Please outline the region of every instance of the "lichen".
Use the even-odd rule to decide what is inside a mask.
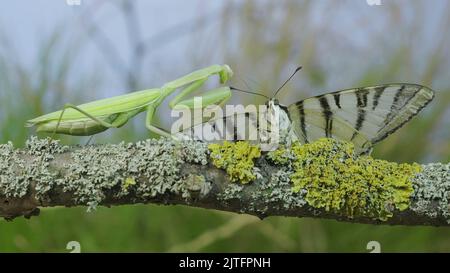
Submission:
[[[180,166],[184,163],[206,164],[208,154],[207,145],[190,141],[186,142],[178,142],[165,139],[150,139],[135,143],[95,146],[90,146],[75,150],[71,153],[72,160],[66,165],[67,173],[63,181],[59,180],[64,191],[73,193],[76,203],[87,204],[93,209],[104,200],[107,191],[114,191],[116,197],[131,196],[138,200],[147,200],[163,194],[181,194],[186,200],[191,197],[191,192],[181,174]]]
[[[181,195],[188,200],[193,192],[190,185],[186,184],[186,175],[182,172],[181,167],[183,163],[207,164],[209,151],[206,144],[191,141],[181,142],[164,139],[157,140],[151,139],[135,143],[126,143],[70,147],[62,145],[56,140],[49,138],[41,139],[34,136],[26,141],[26,149],[14,149],[12,142],[0,145],[0,197],[9,198],[20,198],[31,193],[42,204],[51,200],[51,191],[58,187],[64,192],[71,193],[73,204],[88,205],[90,211],[104,201],[107,195],[116,198],[128,197],[136,201],[144,201],[157,196],[172,193]],[[200,190],[200,194],[206,194],[211,188],[210,182],[205,181]],[[65,155],[60,155],[70,151]]]
[[[212,187],[211,183],[207,182],[204,176],[202,175],[190,174],[186,177],[185,182],[185,186],[186,188],[189,192],[189,197],[192,195],[198,195],[199,197],[203,197],[207,195],[210,191]]]
[[[58,179],[58,185],[62,187],[63,191],[72,193],[76,203],[89,205],[89,211],[94,209],[105,197],[105,193],[117,186],[123,184],[126,179],[135,179],[133,175],[126,174],[130,145],[121,143],[117,145],[106,145],[102,146],[94,145],[86,146],[81,149],[75,149],[71,154],[71,160],[64,165],[66,172],[62,179]],[[126,187],[119,187],[120,190],[128,192],[133,185]]]
[[[52,171],[50,164],[55,159],[55,155],[64,153],[68,151],[69,147],[64,145],[60,145],[59,140],[55,140],[50,138],[40,139],[35,136],[33,136],[26,141],[26,150],[24,150],[27,154],[33,156],[31,162],[28,162],[25,167],[25,171],[28,181],[33,181],[34,183],[35,198],[41,203],[49,200],[49,193],[56,183],[57,183],[58,171]]]
[[[302,208],[306,203],[304,196],[306,192],[304,189],[298,192],[291,191],[292,184],[290,178],[293,172],[291,166],[294,158],[291,154],[290,150],[286,149],[277,154],[283,157],[282,164],[275,167],[269,165],[265,165],[264,170],[264,176],[270,179],[259,179],[250,185],[245,185],[233,183],[226,185],[218,195],[218,200],[222,202],[224,205],[229,206],[234,202],[239,202],[240,212],[245,213],[254,213],[262,218],[270,210],[290,210]],[[268,153],[266,158],[273,163],[276,151]],[[287,157],[287,161],[283,159]]]
[[[295,191],[291,190],[291,180],[292,172],[284,169],[280,169],[272,174],[268,183],[262,186],[264,200],[269,203],[276,204],[280,204],[284,209],[288,209],[301,208],[307,203],[305,199],[306,190],[302,189]]]
[[[60,154],[68,151],[70,147],[63,145],[61,145],[59,141],[48,137],[44,139],[40,139],[36,136],[32,136],[25,142],[27,151],[26,149],[27,154],[31,155],[40,156],[44,155],[48,156],[52,154]]]
[[[249,183],[257,178],[258,171],[254,166],[254,159],[261,157],[261,151],[259,147],[252,145],[245,141],[240,141],[233,143],[225,141],[223,144],[211,144],[207,146],[211,152],[210,156],[212,160],[213,165],[226,171],[232,182],[239,182],[243,184]]]
[[[425,215],[431,218],[444,217],[450,224],[450,164],[432,163],[423,166],[423,171],[413,178],[413,185],[414,191],[412,197],[411,209],[419,214]]]
[[[237,184],[233,183],[235,184],[227,184],[225,188],[220,192],[218,194],[218,200],[223,202],[226,203],[231,200],[236,199],[238,199],[242,197],[241,194],[244,188],[244,186]]]
[[[126,177],[122,185],[122,190],[124,191],[128,191],[129,187],[135,185],[136,185],[136,180],[132,177]]]
[[[143,198],[151,198],[163,193],[178,193],[183,187],[181,179],[179,166],[184,162],[182,158],[177,155],[176,144],[175,142],[164,140],[152,140],[141,141],[136,144],[136,154],[129,160],[129,170],[136,175],[142,174],[149,178],[138,184],[136,188],[136,195]]]
[[[267,155],[268,160],[275,164],[276,165],[281,166],[279,165],[291,167],[290,164],[291,163],[296,159],[295,155],[290,149],[286,149],[284,146],[280,146],[279,148],[273,151],[268,152]]]
[[[281,147],[275,151],[269,152],[265,158],[259,158],[262,151],[246,142],[228,143],[221,145],[190,141],[180,142],[163,139],[151,139],[139,142],[75,147],[62,146],[57,140],[32,138],[26,142],[26,149],[15,149],[12,143],[0,144],[0,198],[20,198],[32,193],[41,204],[51,200],[53,190],[57,187],[73,196],[73,204],[88,205],[90,210],[105,201],[106,196],[117,198],[126,197],[130,203],[151,201],[153,197],[164,200],[165,195],[174,194],[182,196],[187,203],[208,194],[212,187],[210,177],[197,174],[188,168],[181,169],[187,163],[207,165],[209,158],[215,166],[224,169],[234,183],[228,183],[218,193],[217,199],[223,203],[240,202],[242,212],[253,212],[263,216],[268,209],[289,210],[304,207],[322,212],[326,211],[348,217],[369,217],[375,219],[385,220],[392,216],[395,210],[404,210],[409,208],[417,213],[433,218],[440,217],[450,220],[450,164],[433,164],[425,165],[422,172],[418,164],[398,164],[363,156],[359,157],[354,154],[352,144],[330,139],[322,139],[306,145],[295,143],[289,148]],[[257,179],[262,174],[270,179]],[[261,168],[261,173],[255,165],[255,161]],[[255,181],[249,185],[243,185],[251,181]]]
[[[29,186],[29,182],[24,175],[17,173],[14,169],[15,165],[24,166],[24,161],[20,159],[18,153],[15,149],[11,141],[6,144],[1,144],[0,147],[0,196],[3,196],[7,198],[19,198],[24,196],[27,194]]]
[[[357,157],[354,153],[353,144],[327,138],[323,138],[311,143],[303,145],[297,142],[292,145],[291,151],[296,156],[293,165],[293,172],[290,178],[293,184],[291,189],[295,192],[305,192],[304,198],[310,206],[351,218],[356,217],[367,217],[382,220],[386,220],[393,215],[395,209],[402,211],[409,207],[411,195],[413,191],[411,180],[421,169],[418,164],[400,164],[374,159],[368,156]],[[271,155],[274,161],[285,164],[286,151],[281,150]]]
[[[202,142],[194,141],[182,141],[177,143],[179,146],[180,151],[180,155],[183,159],[184,161],[203,165],[207,165],[208,163],[208,157],[209,151],[206,144]]]
[[[49,198],[48,193],[52,188],[59,173],[51,170],[50,163],[54,158],[54,155],[63,153],[68,150],[67,146],[60,145],[58,141],[50,138],[42,139],[32,136],[26,143],[26,149],[22,150],[15,150],[12,143],[4,144],[0,145],[0,195],[9,198],[20,198],[29,193],[30,183],[34,182],[34,189],[35,197],[38,201],[43,202]]]

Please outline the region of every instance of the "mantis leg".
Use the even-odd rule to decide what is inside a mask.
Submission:
[[[207,80],[208,76],[205,77],[205,78],[197,80],[189,85],[180,92],[174,99],[169,102],[169,108],[174,109],[181,106],[183,107],[187,107],[192,110],[195,106],[194,105],[195,98],[192,98],[184,100],[182,99],[185,97],[199,89]],[[220,88],[214,89],[205,93],[201,96],[202,100],[202,104],[209,105],[214,104],[222,106],[231,96],[231,91],[229,87],[222,87]]]
[[[198,70],[176,80],[166,84],[161,88],[164,95],[160,97],[163,98],[170,94],[177,89],[187,85],[169,104],[171,109],[175,109],[178,107],[186,106],[190,109],[195,108],[194,104],[195,98],[183,100],[184,97],[199,89],[209,77],[216,74],[219,75],[221,83],[225,83],[233,74],[232,70],[226,65],[214,65],[204,69]],[[205,95],[207,105],[216,103],[223,104],[231,95],[231,90],[227,87],[222,87],[211,91],[206,94]],[[170,133],[151,124],[156,108],[153,104],[147,107],[146,127],[151,131],[166,137],[173,137]],[[159,103],[154,104],[159,106]]]
[[[89,145],[91,141],[94,137],[94,135],[91,135],[85,145],[85,146]]]
[[[182,90],[174,99],[169,102],[169,106],[172,110],[173,109],[175,108],[177,104],[179,104],[182,99],[193,92],[197,90],[204,84],[207,79],[208,78],[204,78],[204,79],[199,80],[191,84]]]
[[[152,125],[152,120],[156,109],[154,106],[150,105],[147,108],[146,124],[146,128],[151,131],[157,134],[162,136],[171,138],[172,136],[171,134],[164,130],[156,126]]]
[[[204,108],[209,105],[215,105],[222,106],[232,95],[231,91],[229,87],[220,87],[206,92],[201,96],[202,108]],[[195,101],[195,97],[184,100],[182,100],[183,96],[184,96],[196,90],[191,88],[196,82],[182,91],[179,96],[178,96],[173,100],[169,103],[170,108],[175,109],[183,107],[183,108],[188,107],[186,108],[192,109],[196,108]]]
[[[215,65],[198,70],[180,78],[176,80],[170,82],[161,87],[163,95],[162,98],[163,98],[170,94],[179,88],[189,85],[183,89],[180,94],[177,95],[170,104],[172,108],[187,95],[199,89],[209,77],[217,74],[220,78],[220,83],[225,83],[233,74],[231,68],[227,65]]]
[[[55,135],[57,130],[59,127],[66,109],[72,108],[73,109],[81,113],[87,117],[97,122],[103,126],[109,128],[116,128],[121,126],[125,124],[128,120],[130,116],[136,115],[139,111],[133,111],[128,114],[117,117],[114,121],[114,122],[110,123],[100,119],[92,115],[75,105],[71,104],[66,104],[63,108],[60,115],[56,126],[54,131],[53,132],[53,136]]]
[[[179,102],[183,97],[196,90],[204,83],[206,79],[204,79],[193,83],[186,88],[173,100],[169,104],[170,108],[173,109],[182,106],[190,108],[188,109],[193,109],[196,105],[194,104],[195,98],[192,98]],[[223,87],[221,88],[215,89],[208,92],[201,99],[206,98],[207,105],[218,103],[220,105],[226,101],[231,95],[231,90],[227,87]],[[149,105],[147,108],[146,125],[147,129],[153,132],[162,136],[177,139],[177,138],[172,135],[168,132],[156,126],[152,125],[152,121],[154,114],[156,110],[155,106]]]
[[[179,100],[171,101],[169,104],[170,108],[179,111],[186,111],[191,112],[188,114],[189,120],[189,125],[185,124],[186,120],[182,122],[182,127],[186,129],[191,128],[207,121],[212,121],[213,119],[217,119],[220,115],[217,111],[221,108],[224,103],[229,99],[231,95],[231,91],[229,87],[223,87],[214,89],[205,93],[199,98],[195,97],[180,101],[181,98],[175,98]],[[183,90],[183,94],[186,95],[190,90]],[[207,107],[213,107],[207,110],[206,111]],[[211,114],[214,113],[214,116]],[[186,89],[190,89],[189,87]],[[186,114],[185,112],[183,116]]]
[[[176,80],[170,82],[166,84],[161,88],[165,89],[174,90],[188,84],[202,80],[206,80],[209,77],[213,75],[218,74],[220,78],[220,81],[223,85],[231,76],[232,78],[233,73],[231,69],[228,65],[214,65],[209,67],[195,71],[191,73]]]

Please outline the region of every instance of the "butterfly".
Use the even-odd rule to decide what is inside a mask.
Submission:
[[[243,111],[213,118],[199,126],[208,126],[208,130],[199,130],[203,133],[207,131],[216,134],[208,139],[214,139],[249,140],[249,131],[256,131],[260,134],[259,142],[265,144],[269,143],[277,145],[266,146],[266,151],[276,148],[278,143],[289,144],[296,140],[302,143],[309,143],[323,137],[346,141],[353,143],[357,154],[370,154],[374,145],[396,131],[417,114],[434,98],[434,90],[421,85],[408,83],[396,83],[347,89],[324,94],[304,99],[287,106],[280,104],[275,97],[278,92],[292,77],[301,68],[300,66],[266,103],[267,111]],[[197,125],[183,131],[182,134],[190,139],[203,140],[196,132]],[[239,118],[247,129],[241,130],[242,126],[238,126]],[[262,121],[267,121],[268,126],[261,126]],[[275,138],[271,136],[276,131]]]

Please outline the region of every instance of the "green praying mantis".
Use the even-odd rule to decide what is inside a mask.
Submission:
[[[208,78],[214,75],[218,75],[222,85],[232,77],[233,73],[231,69],[228,65],[213,65],[202,69],[198,70],[168,83],[159,88],[149,89],[109,98],[98,100],[80,105],[66,104],[62,110],[57,111],[37,117],[26,122],[27,127],[37,126],[36,132],[46,132],[56,134],[63,134],[79,136],[90,136],[104,131],[110,128],[119,128],[124,125],[135,116],[143,111],[147,111],[146,118],[146,128],[151,131],[162,136],[171,137],[170,133],[152,124],[152,119],[157,108],[163,101],[168,96],[177,90],[183,88],[175,98],[169,102],[169,108],[174,109],[184,108],[194,109],[194,98],[183,99],[187,96],[197,90],[206,82]],[[205,92],[202,97],[202,105],[217,105],[222,106],[231,96],[231,91],[229,87],[224,86]]]

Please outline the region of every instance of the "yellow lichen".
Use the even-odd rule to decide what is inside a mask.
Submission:
[[[268,152],[267,154],[267,158],[271,161],[277,165],[285,165],[289,163],[292,158],[292,153],[287,149],[282,146],[279,147],[279,148],[273,151]]]
[[[356,157],[353,152],[353,144],[332,139],[324,138],[309,144],[302,145],[298,143],[294,143],[291,150],[295,156],[291,178],[293,185],[293,191],[307,190],[305,199],[311,206],[342,215],[353,217],[361,216],[384,220],[392,216],[393,209],[404,210],[410,205],[410,197],[413,191],[412,184],[410,180],[415,174],[421,171],[421,167],[417,164],[400,164],[374,159],[369,156]]]
[[[226,170],[227,174],[229,175],[232,182],[238,182],[245,184],[250,182],[257,178],[254,172],[254,159],[261,156],[261,151],[258,146],[254,146],[244,141],[232,143],[226,141],[222,144],[211,144],[207,146],[211,152],[212,163],[217,167]]]
[[[133,185],[136,185],[136,182],[134,178],[132,177],[127,177],[124,181],[122,185],[122,189],[124,190],[128,190],[129,187]]]

